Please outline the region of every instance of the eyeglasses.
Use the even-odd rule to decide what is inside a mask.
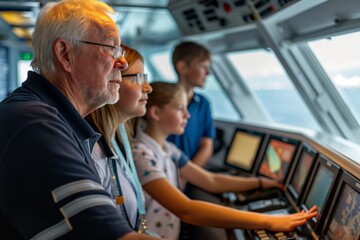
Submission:
[[[123,50],[121,46],[115,46],[104,44],[93,42],[80,40],[76,40],[81,43],[94,45],[108,47],[113,49],[113,53],[112,57],[116,60],[119,60],[121,56],[122,57],[125,57],[126,51]]]
[[[124,78],[128,78],[128,80],[139,85],[143,85],[146,81],[147,83],[147,74],[139,73],[135,74],[126,74],[121,76]]]

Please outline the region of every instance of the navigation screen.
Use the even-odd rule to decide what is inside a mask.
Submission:
[[[326,234],[328,238],[333,240],[344,239],[351,239],[356,240],[360,239],[360,196],[358,192],[348,185],[345,185],[340,199],[336,208],[334,216],[331,222]]]
[[[292,143],[289,143],[274,139],[270,139],[269,143],[267,147],[266,152],[260,166],[258,172],[263,175],[267,176],[273,179],[281,181],[284,180],[285,176],[287,172],[296,150],[296,145]]]
[[[302,152],[301,156],[294,172],[294,174],[291,180],[290,184],[298,197],[302,190],[311,167],[314,160],[314,156],[308,152],[304,151],[305,152]]]
[[[256,159],[257,153],[262,140],[262,136],[252,134],[247,132],[237,131],[234,136],[228,153],[226,159],[226,163],[245,170],[250,171]]]
[[[329,193],[330,187],[334,178],[334,173],[332,172],[322,164],[320,164],[319,167],[318,171],[316,173],[315,178],[312,184],[308,195],[305,201],[305,204],[308,209],[314,205],[318,205],[318,212],[321,212],[321,210],[324,204],[324,202],[328,193]]]

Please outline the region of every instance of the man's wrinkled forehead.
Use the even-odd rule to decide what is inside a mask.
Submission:
[[[110,18],[108,17],[106,18],[102,18],[94,20],[92,25],[94,30],[103,38],[106,39],[119,39],[120,37],[120,35],[118,27],[114,21]],[[95,33],[90,33],[93,34]]]

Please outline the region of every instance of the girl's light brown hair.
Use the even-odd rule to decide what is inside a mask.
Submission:
[[[156,106],[161,107],[171,102],[171,101],[177,93],[181,91],[185,91],[184,87],[179,83],[173,83],[157,81],[158,82],[154,82],[150,83],[151,86],[153,90],[151,94],[148,97],[147,109],[148,109],[152,106]]]

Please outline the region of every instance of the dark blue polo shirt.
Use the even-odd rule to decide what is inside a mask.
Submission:
[[[169,135],[168,140],[172,142],[179,148],[191,159],[192,159],[199,149],[201,140],[204,137],[215,138],[215,126],[211,114],[210,104],[208,100],[203,96],[195,92],[188,106],[188,110],[191,116],[188,122],[184,132],[182,135]]]
[[[90,154],[94,144],[99,137],[79,114],[68,99],[53,85],[41,76],[33,72],[29,72],[28,78],[21,87],[16,90],[0,104],[0,234],[0,239],[116,239],[132,231],[120,212],[115,206],[110,196],[102,187]]]

